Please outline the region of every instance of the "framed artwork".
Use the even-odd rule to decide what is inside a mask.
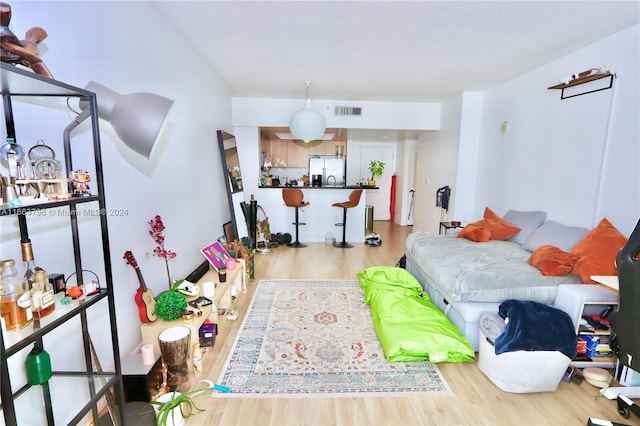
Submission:
[[[226,251],[221,242],[217,241],[201,249],[201,251],[204,256],[215,269],[218,270],[221,268],[225,268],[226,260],[231,258],[230,254]]]
[[[223,225],[223,230],[226,241],[229,242],[236,241],[237,237],[234,230],[233,223],[230,221],[224,224]]]

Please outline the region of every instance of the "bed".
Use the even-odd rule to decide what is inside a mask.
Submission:
[[[474,349],[478,351],[478,320],[483,312],[496,313],[501,302],[509,299],[526,300],[549,304],[553,303],[559,285],[586,282],[584,274],[575,274],[574,266],[582,258],[572,253],[577,244],[587,239],[594,230],[564,225],[554,221],[546,220],[546,214],[540,211],[528,212],[511,210],[501,219],[517,227],[517,233],[507,239],[478,242],[452,235],[438,235],[426,232],[413,232],[406,240],[406,268],[420,283],[434,304],[440,308],[468,339]],[[558,252],[571,257],[572,261],[566,270],[574,273],[565,273],[558,276],[543,275],[543,270],[529,263],[529,258],[543,247],[552,247]],[[614,245],[619,244],[620,233]],[[487,208],[483,221],[487,220]]]

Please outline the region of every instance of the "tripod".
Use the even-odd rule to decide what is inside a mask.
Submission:
[[[408,219],[406,220],[410,221],[413,207],[414,203],[414,200],[415,190],[411,189],[413,190],[410,190],[411,196],[409,210],[408,215]]]

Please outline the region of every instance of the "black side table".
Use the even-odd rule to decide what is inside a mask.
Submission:
[[[464,228],[464,225],[460,222],[455,222],[455,224],[450,221],[446,221],[448,222],[440,222],[439,234],[444,235],[446,235],[446,231],[449,229],[458,229]]]

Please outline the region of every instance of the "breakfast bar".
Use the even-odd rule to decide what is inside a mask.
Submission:
[[[331,205],[335,203],[348,201],[352,191],[359,189],[364,190],[359,203],[356,207],[347,209],[347,218],[346,241],[353,243],[363,243],[365,232],[365,210],[367,191],[377,190],[377,187],[355,186],[350,186],[292,187],[302,190],[304,194],[304,201],[309,202],[309,206],[300,209],[299,216],[299,222],[307,225],[299,225],[299,240],[304,243],[311,242],[325,242],[330,238],[340,241],[342,237],[342,226],[337,226],[343,222],[343,209]],[[295,209],[286,206],[282,197],[282,189],[291,189],[287,187],[261,187],[257,195],[259,202],[269,219],[271,233],[290,233],[295,239]]]

